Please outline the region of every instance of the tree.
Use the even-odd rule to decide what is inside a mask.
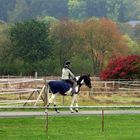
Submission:
[[[81,20],[85,19],[87,15],[86,14],[86,1],[82,0],[69,0],[68,5],[69,17],[71,17],[73,19],[77,19]]]
[[[0,19],[7,22],[9,18],[9,12],[13,10],[15,5],[16,0],[0,0]]]
[[[51,27],[51,37],[54,42],[54,53],[57,57],[58,61],[59,59],[60,66],[63,66],[64,62],[67,60],[71,59],[73,55],[74,51],[73,53],[73,48],[74,48],[77,37],[77,32],[78,28],[77,23],[69,20],[61,20],[61,21],[57,23],[52,26]]]
[[[112,0],[106,0],[106,6],[107,14],[106,12],[107,17],[115,21],[117,21],[119,16],[120,6],[121,8],[121,0],[114,0],[116,1]]]
[[[38,17],[37,20],[40,21],[44,22],[46,24],[50,24],[51,25],[59,21],[59,20],[53,17],[49,16],[44,16],[46,17]]]
[[[86,9],[87,13],[87,17],[94,17],[92,16],[99,17],[105,17],[106,15],[106,9],[105,4],[106,6],[106,0],[93,0],[95,1],[91,0],[88,0],[87,2]]]
[[[36,0],[16,0],[15,7],[12,11],[9,12],[10,18],[9,20],[13,22],[23,21],[31,19],[35,19],[40,16],[52,16],[56,18],[59,18],[68,17],[68,13],[67,0]]]
[[[140,54],[140,47],[136,41],[131,38],[127,35],[125,35],[124,34],[123,39],[126,43],[129,48],[130,52],[129,50],[129,54]]]
[[[139,53],[140,55],[140,24],[137,24],[133,29],[133,36],[132,37],[135,42],[136,42],[136,45],[135,45],[137,48],[137,53]]]
[[[81,27],[80,32],[82,32],[83,39],[82,40],[84,41],[83,44],[88,51],[89,55],[90,54],[93,64],[93,68],[94,74],[98,74],[99,72],[103,67],[105,63],[105,60],[109,59],[108,55],[109,56],[116,56],[124,52],[125,49],[125,52],[127,48],[122,39],[122,36],[117,27],[115,23],[110,20],[104,18],[99,20],[95,19],[90,19],[82,23],[84,24]]]
[[[110,61],[106,68],[101,72],[100,77],[102,80],[117,79],[126,79],[131,80],[136,78],[140,78],[140,56],[138,55],[131,55],[129,56],[120,57],[110,60]]]
[[[11,62],[11,58],[12,56],[11,52],[9,52],[11,45],[10,38],[9,40],[8,35],[9,25],[4,23],[5,24],[0,24],[0,75],[6,74],[10,74],[13,69],[11,71],[11,67],[10,64],[14,65],[12,64],[15,62]]]
[[[22,21],[27,20],[30,18],[32,17],[30,17],[31,13],[28,13],[29,7],[27,1],[28,0],[14,0],[16,1],[14,6],[16,7],[11,11],[9,13],[9,19],[7,19],[11,22],[15,22],[14,23]]]
[[[139,44],[140,42],[140,24],[137,24],[134,28],[133,33],[133,37]]]
[[[138,0],[133,0],[135,1],[129,0],[125,0],[121,1],[121,3],[119,12],[118,21],[123,22],[129,21],[133,19],[134,20],[139,20],[140,18],[138,13],[140,13],[140,1]]]
[[[32,73],[39,68],[36,64],[43,60],[46,60],[50,55],[51,43],[49,37],[49,24],[47,27],[43,22],[34,20],[30,20],[32,21],[29,21],[21,23],[17,23],[13,25],[10,31],[10,38],[13,45],[12,50],[11,50],[15,58],[20,58],[18,59],[23,60],[26,65],[27,66],[28,66],[30,73]]]

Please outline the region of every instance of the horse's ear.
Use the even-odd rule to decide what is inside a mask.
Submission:
[[[90,74],[87,74],[88,77],[90,77]]]

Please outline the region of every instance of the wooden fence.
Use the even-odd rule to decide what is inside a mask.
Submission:
[[[52,80],[58,80],[61,78],[56,76],[43,77],[37,78],[39,77],[14,77],[10,76],[6,77],[2,76],[0,78],[0,105],[13,104],[22,104],[26,105],[27,103],[31,103],[36,102],[36,100],[38,96],[42,91],[41,89],[43,88],[45,81]],[[105,94],[130,93],[140,93],[140,82],[139,80],[135,81],[124,81],[126,80],[120,81],[100,81],[99,78],[93,77],[91,77],[92,83],[92,92],[90,92],[90,96],[93,96],[99,94]],[[86,86],[82,86],[81,91],[81,96],[87,96],[88,99],[89,94],[89,90]],[[42,102],[40,99],[39,102]]]

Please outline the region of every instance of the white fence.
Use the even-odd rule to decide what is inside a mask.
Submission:
[[[0,78],[0,105],[17,104],[24,104],[22,103],[26,104],[27,102],[29,103],[36,102],[36,99],[41,89],[41,87],[38,87],[43,85],[38,85],[43,82],[43,79],[37,79],[30,77],[9,77],[9,76],[5,78],[5,77]],[[27,99],[21,99],[22,95],[26,96]],[[34,100],[32,99],[31,101],[30,99],[33,95],[34,96]]]
[[[10,76],[6,77],[2,76],[1,78],[0,76],[0,106],[3,105],[9,105],[15,104],[19,105],[21,104],[25,105],[28,103],[35,103],[35,106],[37,102],[42,103],[42,99],[37,101],[37,98],[40,94],[40,92],[43,92],[42,89],[46,80],[57,80],[61,78],[59,77],[52,77],[54,76],[42,78],[32,77],[18,77]],[[93,88],[91,94],[91,96],[96,94],[105,93],[140,93],[140,81],[100,81],[92,77],[92,84]],[[87,91],[87,94],[89,94],[88,89],[89,88],[83,87],[81,89],[82,92]],[[22,95],[26,95],[26,99],[22,99]],[[15,96],[19,98],[13,99],[12,99],[13,97],[11,96]]]

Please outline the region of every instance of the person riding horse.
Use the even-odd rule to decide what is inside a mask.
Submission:
[[[73,106],[75,103],[75,107],[78,107],[78,101],[77,97],[79,92],[80,92],[80,87],[85,84],[87,87],[91,89],[92,88],[90,76],[89,74],[85,74],[85,75],[78,76],[76,77],[77,81],[77,85],[75,87],[69,86],[71,85],[61,80],[53,80],[48,82],[47,85],[47,96],[50,92],[52,93],[51,96],[47,102],[47,109],[49,108],[50,104],[54,103],[54,108],[57,113],[59,113],[59,111],[56,106],[56,96],[59,94],[63,95],[61,96],[71,95],[72,97],[72,99],[70,107],[71,113],[75,112],[73,110]],[[76,108],[75,111],[78,112],[78,108]],[[72,88],[75,89],[73,93]]]
[[[76,86],[77,85],[75,76],[70,68],[70,67],[71,62],[70,61],[66,61],[64,66],[62,70],[62,73],[61,80],[64,81],[72,86]]]

